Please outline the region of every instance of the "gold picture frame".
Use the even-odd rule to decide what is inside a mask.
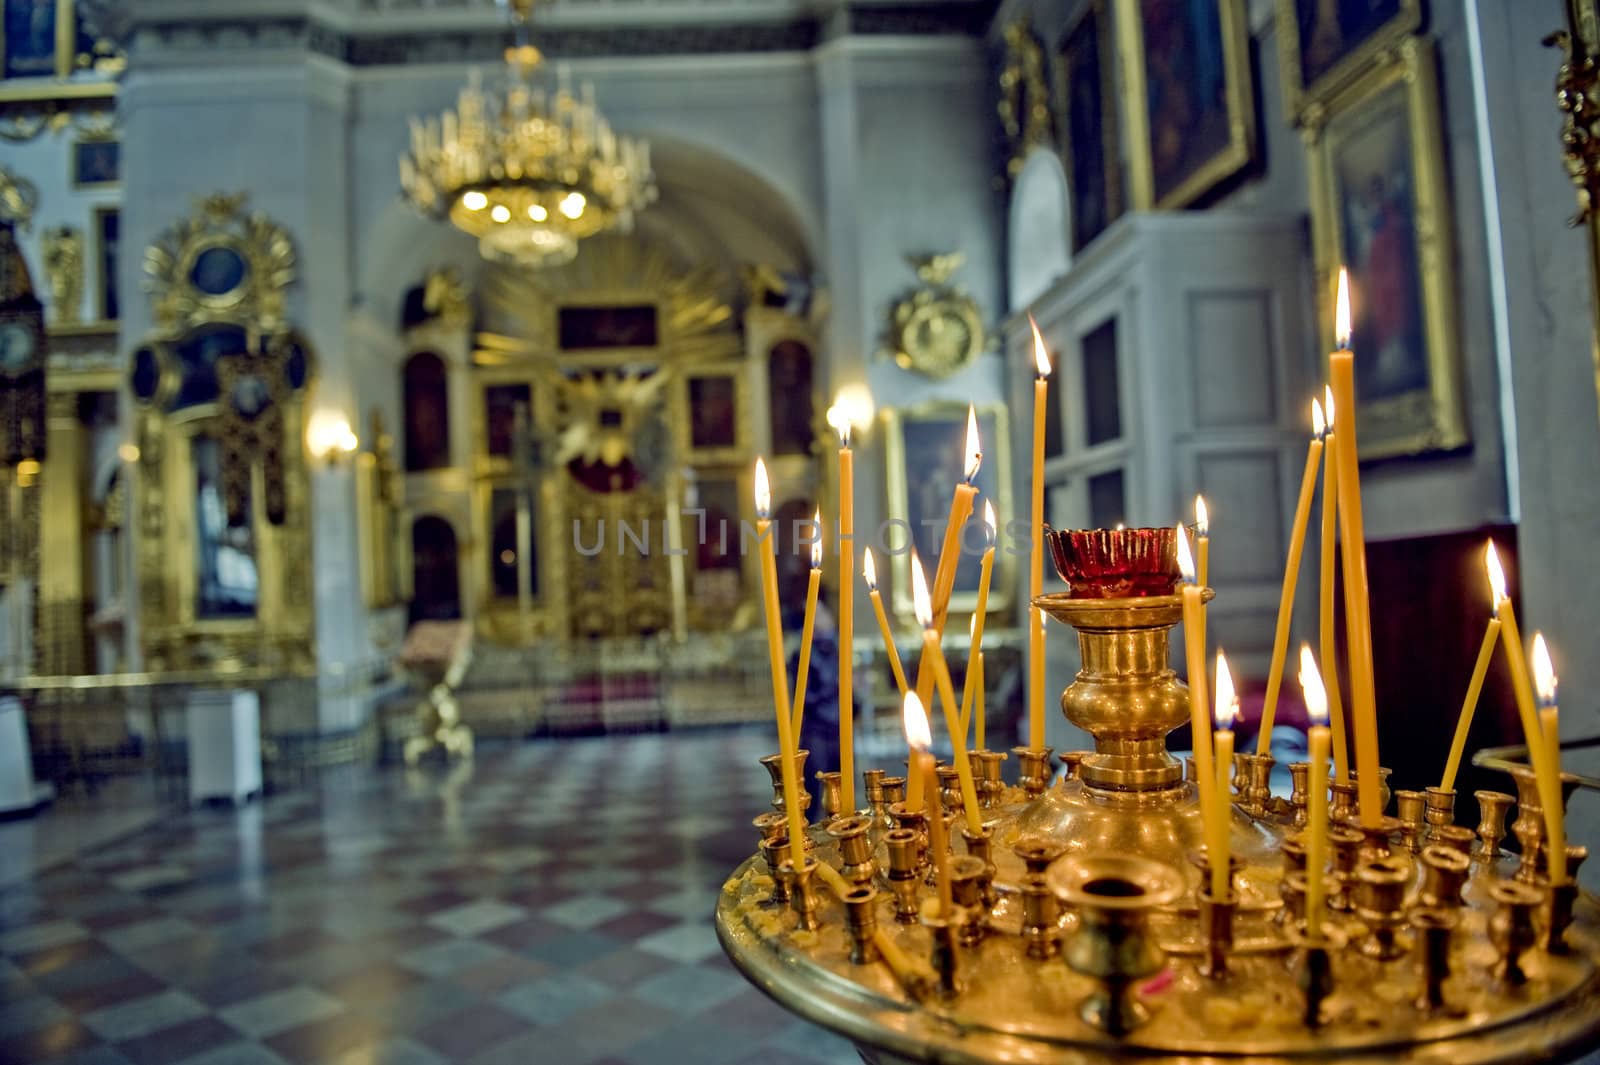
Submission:
[[[1316,5],[1311,45],[1330,52],[1325,61],[1312,66],[1307,80],[1307,59],[1300,4],[1295,0],[1277,0],[1277,22],[1286,111],[1295,124],[1301,124],[1307,110],[1323,104],[1333,94],[1361,75],[1370,65],[1422,26],[1422,0],[1380,0],[1392,10],[1386,11],[1377,4],[1368,5],[1377,11],[1376,23],[1356,32],[1356,40],[1344,41],[1336,5]]]
[[[1198,203],[1219,186],[1256,164],[1258,146],[1254,83],[1249,52],[1249,31],[1245,0],[1216,0],[1215,57],[1221,68],[1206,71],[1197,64],[1208,53],[1197,42],[1212,27],[1192,26],[1180,19],[1160,23],[1161,40],[1154,42],[1160,62],[1153,65],[1141,0],[1118,0],[1116,11],[1125,88],[1132,205],[1137,209],[1180,209]],[[1160,138],[1163,150],[1185,153],[1211,140],[1220,142],[1200,158],[1181,159],[1170,168],[1158,165],[1156,143]],[[1208,77],[1221,79],[1221,99],[1207,103],[1180,96]],[[1151,80],[1154,69],[1170,93],[1152,94]],[[1152,128],[1152,110],[1160,112],[1161,127]],[[1211,6],[1192,8],[1193,13],[1205,14]],[[1174,64],[1190,64],[1189,68],[1173,70]]]
[[[1063,33],[1055,49],[1057,120],[1063,134],[1057,139],[1071,194],[1072,251],[1081,251],[1123,213],[1125,196],[1118,95],[1115,73],[1115,46],[1108,0],[1089,0]],[[1075,148],[1078,143],[1096,149]],[[1086,108],[1082,97],[1090,95]],[[1079,165],[1086,167],[1080,176]]]
[[[880,560],[887,561],[893,576],[892,608],[903,621],[914,621],[910,576],[910,551],[905,539],[909,528],[931,582],[955,485],[960,480],[968,404],[955,400],[934,400],[906,409],[885,409],[880,416],[884,425],[889,503],[888,520],[883,531],[858,529],[857,551],[869,546]],[[1009,413],[1001,402],[976,407],[984,458],[976,482],[980,490],[969,525],[963,558],[949,606],[950,614],[969,614],[976,609],[976,585],[980,568],[981,540],[970,528],[981,524],[985,497],[994,504],[997,520],[995,560],[987,607],[991,614],[1009,609],[1019,553],[1026,556],[1027,545],[1007,535],[1008,523],[1017,518],[1013,506]],[[937,529],[919,525],[924,518],[938,523]]]
[[[1338,95],[1302,130],[1310,157],[1312,220],[1325,351],[1332,345],[1334,285],[1340,264],[1351,270],[1359,408],[1357,413],[1362,459],[1377,459],[1459,449],[1470,442],[1458,353],[1453,221],[1450,207],[1435,56],[1431,42],[1412,36],[1379,58],[1367,73]],[[1364,188],[1359,200],[1349,194],[1352,185]],[[1383,296],[1364,300],[1363,291]]]
[[[675,384],[674,402],[682,404],[674,412],[673,422],[679,451],[689,462],[711,464],[739,464],[747,459],[751,446],[751,391],[748,366],[742,363],[699,366],[684,370]],[[713,403],[725,403],[732,408],[717,416],[708,407]]]

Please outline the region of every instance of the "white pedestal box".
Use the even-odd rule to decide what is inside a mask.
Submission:
[[[262,789],[259,699],[256,692],[241,690],[198,690],[190,694],[187,704],[187,733],[189,757],[189,792],[191,803],[221,797],[239,803]]]
[[[31,753],[23,705],[16,696],[0,697],[0,814],[12,814],[31,810],[54,794],[49,786],[42,788],[36,785],[31,766]]]

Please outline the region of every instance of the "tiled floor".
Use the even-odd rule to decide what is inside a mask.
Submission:
[[[565,741],[480,751],[476,765],[414,772],[330,771],[314,787],[243,808],[179,812],[133,836],[100,847],[0,891],[0,1063],[244,1065],[426,1065],[445,1061],[516,1065],[795,1065],[856,1062],[847,1043],[790,1017],[745,983],[722,957],[710,918],[725,873],[754,848],[749,821],[771,794],[756,760],[772,743],[759,731]]]

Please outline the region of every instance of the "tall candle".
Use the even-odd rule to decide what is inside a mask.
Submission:
[[[913,550],[911,565],[911,576],[916,616],[924,631],[924,673],[931,670],[952,745],[953,760],[958,776],[969,831],[976,836],[982,832],[982,819],[967,751],[965,737],[960,727],[959,715],[946,660],[943,655],[938,631],[934,625],[931,599],[920,561]]]
[[[838,697],[840,764],[843,809],[848,812],[856,810],[853,737],[853,643],[855,554],[853,541],[854,511],[854,487],[850,413],[841,396],[833,408],[839,412],[836,427],[840,437],[838,456],[839,534],[838,625]]]
[[[883,604],[876,577],[874,556],[868,547],[863,553],[863,578],[869,590],[869,595],[885,646],[886,653],[897,688],[903,699],[908,686],[892,630]]]
[[[781,617],[779,613],[775,559],[770,534],[771,493],[767,471],[763,460],[758,457],[755,469],[755,504],[757,515],[757,540],[768,643],[770,673],[780,745],[781,780],[783,785],[791,858],[794,869],[799,870],[804,867],[805,824],[799,802],[800,784],[795,763],[798,749],[791,722]]]
[[[1459,714],[1457,725],[1440,785],[1441,790],[1453,790],[1456,777],[1489,665],[1498,642],[1502,624],[1498,615],[1498,598],[1495,594],[1495,589],[1491,588],[1494,612],[1489,621]],[[1485,552],[1494,550],[1492,540]]]
[[[1326,693],[1309,647],[1303,644],[1300,651],[1299,679],[1311,724],[1308,733],[1308,782],[1309,802],[1306,844],[1307,893],[1306,898],[1306,931],[1312,941],[1320,939],[1325,897],[1325,872],[1328,850],[1328,764],[1330,733],[1324,722],[1328,720]]]
[[[1328,706],[1335,777],[1341,784],[1349,781],[1346,737],[1337,668],[1337,638],[1334,595],[1337,542],[1337,485],[1338,467],[1335,436],[1333,397],[1331,387],[1325,386],[1324,411],[1327,429],[1325,436],[1321,540],[1319,612],[1320,647],[1324,669],[1321,678],[1324,682]]]
[[[792,730],[798,742],[804,715],[804,703],[808,682],[808,677],[814,631],[815,615],[822,571],[821,522],[819,510],[814,518],[813,527],[819,539],[812,544],[810,568],[792,710]]]
[[[1534,771],[1541,800],[1554,780],[1548,765],[1548,752],[1537,710],[1531,679],[1513,606],[1509,597],[1503,569],[1492,540],[1485,551],[1486,568],[1496,601],[1496,614],[1503,626],[1502,636],[1505,646],[1515,699],[1529,752],[1529,762]]]
[[[1209,587],[1209,521],[1208,508],[1202,495],[1196,494],[1194,507],[1195,511],[1197,581],[1201,587]]]
[[[974,686],[976,693],[975,698],[976,706],[974,715],[975,727],[975,745],[978,750],[986,750],[986,719],[985,696],[984,655],[980,648],[977,654],[974,666],[977,678]]]
[[[1232,725],[1237,715],[1239,702],[1225,657],[1219,649],[1216,659],[1216,687],[1214,752],[1216,779],[1213,795],[1213,810],[1208,843],[1212,897],[1220,902],[1228,897],[1230,885],[1231,843],[1230,838],[1232,807],[1230,800],[1229,774],[1234,752],[1234,736]]]
[[[1032,439],[1030,497],[1031,508],[1029,532],[1030,543],[1029,596],[1029,747],[1041,751],[1045,745],[1044,680],[1044,636],[1041,613],[1031,602],[1042,594],[1044,529],[1044,469],[1045,432],[1048,418],[1048,384],[1052,366],[1037,324],[1030,315],[1036,371],[1034,386],[1033,433]]]
[[[1547,857],[1550,883],[1559,887],[1568,881],[1565,824],[1560,777],[1559,709],[1557,703],[1558,680],[1542,633],[1536,632],[1533,637],[1532,666],[1540,710],[1541,738],[1544,744],[1548,783],[1542,799],[1548,840]]]
[[[973,483],[981,465],[982,455],[974,407],[969,406],[965,446],[967,456],[963,479],[955,486],[933,587],[933,611],[935,628],[942,633],[950,596],[952,592],[961,550],[961,537],[966,522],[971,513],[977,490]],[[933,696],[932,677],[919,668],[917,691],[920,698],[926,705]]]
[[[1179,567],[1184,581],[1181,591],[1192,732],[1197,786],[1203,820],[1212,816],[1214,778],[1210,729],[1210,709],[1208,705],[1204,638],[1201,624],[1204,608],[1201,588],[1196,582],[1196,574],[1186,531],[1181,524],[1176,529]]]
[[[997,527],[997,520],[992,504],[986,499],[984,510],[984,520],[988,542],[982,558],[977,601],[971,622],[971,636],[967,674],[964,680],[960,720],[962,735],[967,734],[972,718],[975,690],[981,690],[981,649],[986,621],[987,603],[992,573]],[[977,747],[982,750],[984,726],[980,718],[977,728]]]
[[[1342,268],[1339,275],[1336,330],[1340,347],[1329,356],[1331,384],[1338,409],[1347,413],[1347,423],[1338,434],[1339,490],[1339,515],[1344,582],[1345,617],[1351,688],[1351,726],[1354,734],[1360,822],[1364,828],[1377,828],[1383,816],[1376,713],[1368,580],[1359,474],[1353,353],[1350,347],[1351,326],[1348,275]]]
[[[931,733],[926,712],[915,692],[905,694],[903,705],[903,726],[911,753],[911,778],[925,780],[926,809],[931,857],[934,868],[940,918],[948,918],[952,908],[952,890],[948,866],[948,845],[936,776],[935,761],[931,753]]]
[[[1288,557],[1281,589],[1279,609],[1256,753],[1263,756],[1270,752],[1271,735],[1284,665],[1300,564],[1321,455],[1324,445],[1322,438],[1326,428],[1318,401],[1312,400],[1312,415],[1314,434],[1309,445],[1299,494],[1293,519]]]

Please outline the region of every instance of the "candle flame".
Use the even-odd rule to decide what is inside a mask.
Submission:
[[[1491,538],[1487,543],[1485,554],[1485,564],[1492,595],[1494,614],[1498,618],[1501,603],[1508,598],[1506,578],[1494,543]]]
[[[1217,729],[1231,729],[1239,711],[1239,702],[1232,676],[1223,651],[1219,649],[1216,658],[1215,701],[1214,713]]]
[[[1325,385],[1323,405],[1327,428],[1327,432],[1332,433],[1335,429],[1335,409],[1333,392],[1330,385]]]
[[[964,473],[964,479],[967,484],[972,484],[980,468],[982,459],[981,442],[974,405],[969,405],[965,443],[966,451],[969,457]]]
[[[1209,521],[1208,510],[1202,495],[1195,496],[1196,534],[1203,538],[1209,536]]]
[[[932,740],[928,718],[921,699],[915,691],[909,691],[905,694],[903,706],[903,725],[909,748],[919,752],[925,752],[930,749]]]
[[[1298,676],[1310,720],[1313,726],[1325,726],[1329,720],[1326,690],[1309,645],[1303,643],[1300,650],[1300,662]]]
[[[877,582],[874,557],[870,548],[865,548],[862,567],[862,574],[869,591],[877,591]]]
[[[1313,399],[1311,406],[1312,412],[1312,423],[1315,437],[1322,438],[1326,433],[1326,425],[1322,411],[1322,406],[1319,400]]]
[[[925,630],[933,628],[934,622],[934,614],[928,587],[923,568],[916,550],[913,548],[910,567],[914,609],[914,614],[918,622]]]
[[[986,526],[989,546],[993,546],[997,538],[997,518],[992,503],[986,498],[984,508],[984,522]]]
[[[1049,377],[1052,371],[1052,366],[1041,334],[1036,322],[1030,313],[1028,318],[1032,333],[1035,360],[1038,375],[1041,379]]]
[[[1337,344],[1341,350],[1349,350],[1352,333],[1352,321],[1348,274],[1346,269],[1342,267],[1339,272],[1336,302],[1336,317],[1335,330]]]
[[[1555,707],[1557,701],[1558,680],[1546,642],[1541,632],[1536,631],[1533,637],[1530,663],[1535,687],[1541,708]]]
[[[821,539],[822,526],[819,507],[814,514],[813,523],[817,538],[811,545],[811,565],[813,569],[821,569],[823,553]]]
[[[848,416],[842,405],[842,397],[826,410],[826,419],[829,426],[834,429],[839,438],[841,448],[846,449],[850,448],[851,426]]]
[[[1177,541],[1177,553],[1179,569],[1183,580],[1188,583],[1196,583],[1196,570],[1185,527],[1181,523],[1176,527]]]
[[[759,457],[756,461],[754,479],[754,492],[757,517],[762,520],[769,519],[771,511],[771,491],[768,473],[763,459]]]

